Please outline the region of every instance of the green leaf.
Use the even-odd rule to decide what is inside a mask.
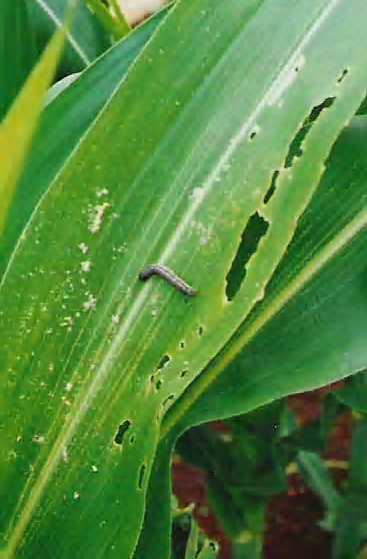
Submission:
[[[178,441],[177,450],[185,460],[204,470],[207,474],[209,503],[225,532],[235,541],[244,531],[262,534],[264,504],[269,497],[285,489],[287,485],[284,465],[279,462],[275,446],[276,431],[273,422],[267,424],[267,430],[261,431],[261,414],[265,418],[274,417],[274,411],[268,407],[233,421],[227,427],[231,430],[225,434],[218,434],[209,427],[202,427],[191,430]]]
[[[355,411],[360,413],[367,414],[367,375],[365,370],[351,378],[347,379],[344,387],[336,392],[335,395],[338,401],[351,408]]]
[[[159,446],[155,457],[146,498],[146,506],[144,522],[144,526],[136,549],[134,555],[134,559],[145,559],[149,555],[163,558],[171,558],[171,458],[175,440],[173,436],[171,440],[167,437]]]
[[[10,256],[21,233],[38,203],[54,179],[69,159],[83,137],[95,121],[105,105],[119,85],[124,81],[127,71],[165,16],[167,11],[162,12],[137,29],[127,38],[114,46],[79,76],[77,80],[49,104],[43,112],[39,129],[34,140],[24,173],[18,184],[0,247],[0,278],[4,272]]]
[[[89,10],[86,6],[84,0],[76,2],[76,5],[72,23],[66,34],[66,42],[61,71],[64,75],[79,71],[86,67],[98,57],[108,47],[110,43],[104,30],[96,18]],[[49,39],[55,31],[61,27],[65,18],[70,0],[27,0],[32,26],[36,32],[38,50],[42,50]]]
[[[251,538],[249,534],[249,541],[244,543],[234,543],[232,547],[232,553],[233,559],[262,559],[263,555],[262,550],[262,545],[259,545],[259,542],[255,538]]]
[[[335,488],[328,470],[323,461],[317,454],[311,452],[299,451],[297,458],[297,462],[300,468],[302,474],[307,484],[312,488],[314,492],[320,496],[324,503],[331,521],[331,526],[335,526],[336,517],[342,502],[342,498],[341,497]]]
[[[186,409],[195,402],[184,422],[188,426],[215,418],[244,413],[275,399],[294,393],[314,389],[364,369],[367,364],[367,347],[364,334],[367,321],[366,293],[363,287],[366,270],[365,260],[361,258],[366,240],[367,207],[366,184],[367,168],[363,146],[367,139],[367,122],[364,117],[357,117],[343,133],[336,145],[327,165],[327,171],[313,200],[299,224],[294,240],[267,290],[265,298],[220,356],[218,364],[214,363],[182,400],[181,406]],[[226,362],[230,362],[221,376],[215,377]],[[209,379],[213,378],[212,386],[204,394]]]
[[[343,504],[340,508],[336,524],[336,531],[333,552],[333,559],[348,559],[356,556],[367,536],[367,464],[366,460],[367,448],[367,420],[358,421],[353,437],[352,448],[352,454],[350,464],[350,474],[348,480],[348,485],[346,494],[344,498]]]
[[[91,10],[107,32],[117,39],[121,38],[128,34],[131,30],[121,11],[118,7],[116,0],[112,0],[117,8],[113,10],[114,14],[111,11],[101,0],[85,0],[86,4]]]
[[[200,529],[192,517],[191,523],[191,527],[186,549],[185,555],[185,559],[216,559],[218,556],[218,548],[215,543],[204,537],[200,542]]]
[[[361,103],[367,80],[367,40],[364,27],[367,11],[365,0],[355,0],[353,6],[333,0],[300,0],[296,3],[227,1],[200,0],[178,3],[150,42],[122,85],[41,201],[16,248],[1,287],[0,298],[3,386],[0,409],[2,477],[1,490],[8,495],[0,511],[4,553],[18,558],[45,555],[69,558],[78,550],[80,557],[132,557],[142,525],[147,487],[158,444],[161,418],[241,325],[263,294],[323,173],[323,163],[343,126]],[[256,214],[268,223],[267,231],[247,267],[247,275],[230,303],[226,296],[226,279],[248,222]],[[137,277],[143,268],[157,262],[168,266],[198,289],[199,296],[189,299],[158,278],[151,278],[144,286]],[[318,116],[302,144],[303,153],[283,171],[269,202],[264,205],[275,169],[285,166],[294,139],[315,109]],[[341,80],[347,67],[352,70]]]
[[[367,350],[364,333],[367,320],[366,296],[363,288],[366,269],[360,255],[363,250],[366,235],[363,231],[357,248],[346,245],[346,255],[337,253],[332,257],[339,261],[332,270],[322,267],[319,277],[313,280],[282,312],[275,316],[249,345],[244,349],[206,394],[195,400],[201,385],[197,381],[168,416],[162,428],[173,439],[189,426],[211,420],[248,412],[271,401],[293,393],[312,389],[357,371],[367,365]],[[366,184],[367,168],[364,147],[367,137],[367,119],[360,117],[354,119],[338,141],[328,163],[326,173],[312,203],[300,223],[294,240],[276,277],[287,278],[290,270],[306,261],[302,255],[324,239],[333,238],[333,230],[343,229],[366,204]],[[144,535],[153,524],[153,519],[149,517]],[[164,481],[161,476],[160,485],[171,483],[168,478]],[[187,415],[181,415],[180,405],[185,408]],[[194,399],[194,404],[188,413],[189,405]],[[181,424],[175,420],[182,416]]]
[[[0,192],[2,203],[0,211],[0,235],[3,232],[11,202],[19,179],[21,175],[30,146],[41,112],[46,91],[52,79],[57,65],[64,41],[64,32],[60,30],[51,41],[42,57],[32,72],[18,96],[14,102],[0,126]]]
[[[78,73],[71,74],[65,77],[58,81],[54,84],[52,86],[49,90],[45,102],[46,107],[50,103],[55,100],[58,95],[59,95],[80,77],[81,72],[76,72]]]
[[[0,35],[1,39],[0,52],[0,121],[1,121],[20,90],[25,80],[36,61],[36,54],[33,31],[30,25],[27,8],[25,0],[3,0],[1,5],[0,16]]]

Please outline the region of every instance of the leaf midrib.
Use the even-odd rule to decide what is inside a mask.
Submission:
[[[71,46],[80,58],[83,63],[87,66],[91,63],[91,61],[86,53],[78,43],[70,32],[71,31],[66,31],[65,35],[67,40]],[[52,21],[58,29],[63,27],[63,22],[59,18],[55,12],[50,8],[44,0],[35,0],[39,6]]]

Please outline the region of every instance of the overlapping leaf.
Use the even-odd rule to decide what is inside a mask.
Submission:
[[[81,70],[87,66],[110,45],[109,40],[106,33],[97,20],[88,9],[84,1],[76,1],[72,26],[68,31],[66,35],[66,45],[62,67],[62,72],[67,74]],[[70,0],[27,0],[27,5],[30,15],[32,26],[36,35],[38,48],[41,50],[55,31],[62,27],[68,7],[71,3]]]
[[[69,87],[56,99],[47,106],[42,115],[40,126],[32,145],[31,150],[23,176],[18,183],[6,228],[3,234],[0,249],[0,276],[2,275],[21,232],[27,223],[40,200],[88,130],[93,124],[116,88],[122,83],[130,66],[152,35],[155,29],[166,15],[166,11],[162,11],[135,31],[126,39],[118,43],[81,74],[76,83]]]
[[[243,413],[274,399],[291,393],[314,389],[364,369],[367,362],[367,347],[365,341],[365,326],[367,322],[367,292],[364,286],[366,267],[364,256],[365,252],[367,213],[366,165],[363,147],[367,137],[367,122],[365,117],[356,117],[336,146],[325,176],[317,193],[300,223],[296,236],[269,287],[265,298],[223,354],[224,360],[235,357],[239,349],[244,348],[205,393],[198,386],[193,390],[192,403],[200,392],[204,395],[191,409],[185,420],[189,423]],[[212,374],[209,367],[208,378]]]
[[[42,201],[17,248],[0,290],[2,365],[4,376],[0,416],[2,458],[7,460],[1,479],[1,491],[13,487],[0,513],[4,552],[10,557],[40,556],[44,551],[57,558],[74,556],[76,548],[80,557],[132,557],[142,522],[146,489],[158,441],[162,416],[235,332],[263,295],[267,284],[292,237],[296,225],[317,186],[325,160],[341,128],[362,102],[367,79],[365,22],[367,7],[361,0],[354,6],[334,0],[302,0],[289,7],[274,0],[265,3],[234,0],[225,3],[202,0],[196,3],[181,2],[164,23],[100,118]],[[249,260],[246,276],[232,300],[226,298],[226,280],[245,226],[253,216],[267,227],[255,255]],[[156,261],[169,266],[198,288],[199,295],[190,301],[154,277],[144,287],[137,279],[142,268]],[[300,155],[290,161],[289,151],[305,120],[316,112],[312,127],[300,145]],[[274,187],[273,172],[284,167]]]
[[[21,175],[39,119],[43,104],[45,94],[53,78],[64,41],[64,33],[62,29],[53,38],[39,62],[34,69],[0,125],[0,195],[1,199],[0,216],[0,235],[2,234],[8,215],[9,208],[13,198],[17,183]]]
[[[137,557],[144,559],[148,549],[154,545],[153,533],[167,534],[158,540],[154,549],[162,557],[169,557],[169,539],[170,509],[161,505],[159,518],[155,513],[155,503],[169,491],[170,483],[167,465],[177,434],[195,424],[248,412],[273,400],[297,392],[313,389],[357,372],[367,366],[367,345],[365,341],[367,318],[367,294],[364,284],[367,268],[363,257],[367,228],[356,229],[354,237],[346,237],[339,250],[330,252],[329,258],[321,261],[314,274],[307,275],[304,284],[289,298],[281,299],[282,305],[278,312],[268,315],[268,303],[291,284],[295,277],[305,277],[303,270],[309,265],[309,254],[316,256],[342,233],[346,231],[357,215],[363,215],[367,205],[366,163],[364,148],[367,137],[367,122],[365,117],[356,117],[343,133],[335,147],[327,165],[327,171],[308,209],[300,222],[294,240],[267,290],[270,300],[266,297],[252,320],[257,320],[264,315],[267,319],[255,337],[247,344],[247,323],[241,329],[245,337],[235,337],[171,410],[163,424],[164,439],[161,443],[149,493],[146,526],[141,543],[142,553]],[[213,379],[209,377],[217,365],[222,365],[221,373]],[[234,359],[226,366],[227,356]],[[214,382],[206,384],[206,375]],[[346,397],[357,398],[346,391]],[[359,406],[364,401],[362,392]]]
[[[0,35],[1,39],[0,54],[0,121],[4,117],[11,104],[14,100],[36,60],[35,39],[33,31],[30,25],[27,7],[25,0],[19,0],[15,2],[12,0],[3,0],[0,13]],[[13,64],[8,64],[10,57]]]

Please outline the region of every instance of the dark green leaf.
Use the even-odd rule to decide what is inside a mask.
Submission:
[[[76,2],[76,7],[73,16],[72,25],[67,34],[66,47],[61,69],[61,74],[65,75],[82,70],[97,58],[110,44],[109,40],[99,22],[86,6],[84,0]],[[49,39],[56,29],[61,27],[66,15],[66,12],[70,3],[69,0],[27,0],[27,4],[31,19],[31,23],[36,35],[38,49],[42,50]]]
[[[37,55],[35,45],[35,38],[30,23],[27,8],[26,0],[2,0],[0,12],[0,122],[1,121],[18,93],[26,78],[36,61]]]
[[[346,380],[346,384],[342,389],[337,391],[335,395],[338,400],[345,405],[360,413],[367,414],[367,375],[366,371],[364,371]]]
[[[362,420],[357,423],[356,429],[353,435],[352,454],[350,464],[350,471],[347,490],[343,504],[339,510],[339,514],[337,518],[335,541],[333,552],[333,559],[349,559],[356,556],[363,542],[365,542],[367,537],[367,420]]]
[[[317,454],[309,452],[299,451],[297,458],[297,462],[300,468],[302,474],[308,486],[312,488],[315,493],[320,496],[323,501],[329,515],[334,521],[332,525],[335,523],[336,517],[342,502],[342,498],[334,487],[332,479],[324,462]]]

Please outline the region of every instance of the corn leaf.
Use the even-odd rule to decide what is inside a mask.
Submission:
[[[11,202],[14,195],[15,189],[24,167],[26,157],[39,119],[43,104],[44,96],[52,80],[63,44],[64,34],[61,30],[52,40],[39,62],[34,69],[7,114],[0,126],[0,194],[2,203],[0,210],[0,234],[2,234]]]
[[[83,0],[77,0],[72,23],[66,34],[66,39],[65,50],[61,64],[61,74],[67,74],[79,71],[85,68],[109,47],[110,43],[106,33],[95,17],[89,10]],[[27,0],[28,8],[30,15],[32,27],[35,31],[38,49],[42,50],[53,34],[56,30],[61,28],[65,19],[69,3],[69,0]]]
[[[222,363],[232,359],[225,371],[214,379],[209,389],[202,391],[198,383],[192,386],[192,393],[180,404],[192,410],[184,416],[187,424],[244,413],[256,407],[289,394],[314,389],[365,369],[367,364],[367,347],[364,334],[367,321],[367,301],[363,278],[366,272],[366,264],[363,256],[366,239],[367,211],[366,164],[363,147],[367,137],[367,121],[365,116],[355,118],[339,140],[327,165],[327,171],[315,196],[300,223],[293,242],[268,288],[266,297],[223,352]],[[213,374],[209,366],[207,378]]]
[[[0,50],[0,122],[4,116],[17,95],[27,76],[35,63],[36,58],[35,39],[33,31],[30,24],[29,17],[25,0],[19,0],[15,2],[12,0],[3,0],[0,13],[0,35],[1,39]],[[11,56],[12,63],[9,65],[9,57]]]
[[[6,496],[0,515],[3,549],[7,558],[49,555],[53,557],[132,557],[142,526],[148,482],[158,444],[162,418],[235,333],[265,295],[265,289],[291,241],[298,222],[317,187],[333,143],[364,97],[367,79],[367,39],[364,26],[367,10],[364,0],[348,3],[335,0],[300,0],[295,3],[198,0],[178,3],[144,50],[124,82],[41,201],[14,252],[0,289],[0,337],[3,347],[0,364],[4,376],[0,410],[2,472],[0,490]],[[141,271],[155,262],[169,267],[199,291],[197,297],[189,298],[155,276],[144,285],[137,279]],[[255,241],[242,278],[236,257],[242,238],[255,229]],[[164,557],[150,547],[148,556]],[[305,122],[312,122],[304,135]]]
[[[40,200],[72,154],[85,134],[93,124],[107,102],[124,79],[129,68],[152,35],[158,25],[166,15],[166,10],[162,12],[137,29],[126,39],[118,43],[85,70],[74,83],[48,105],[42,114],[39,129],[34,139],[24,172],[18,184],[0,247],[0,276],[4,273],[10,256],[19,237]]]
[[[366,228],[356,231],[355,238],[330,255],[304,285],[278,312],[272,316],[249,344],[243,344],[239,353],[232,352],[234,348],[238,349],[240,336],[234,338],[217,358],[181,398],[164,420],[162,428],[164,436],[160,443],[148,493],[146,517],[137,558],[144,559],[149,549],[154,549],[159,557],[169,557],[170,511],[163,496],[169,493],[171,483],[168,464],[176,439],[182,431],[194,425],[215,419],[221,419],[249,412],[274,400],[291,394],[316,388],[357,372],[367,367],[367,346],[364,333],[367,322],[367,299],[364,281],[366,265],[362,257],[366,240]],[[328,162],[326,172],[312,201],[299,224],[294,240],[268,288],[269,294],[279,293],[294,275],[302,275],[303,267],[308,265],[309,255],[326,246],[366,207],[366,180],[367,172],[364,146],[367,139],[367,117],[356,117],[340,137]],[[218,363],[224,363],[225,369],[204,391],[202,383]],[[363,402],[363,378],[359,386],[360,398]],[[263,303],[263,313],[267,312],[267,296]],[[156,514],[156,503],[160,503],[160,515]],[[162,534],[158,540],[153,540],[156,533]],[[228,366],[227,359],[229,354],[233,359]],[[261,316],[261,306],[254,317]],[[246,322],[240,332],[246,332]]]

